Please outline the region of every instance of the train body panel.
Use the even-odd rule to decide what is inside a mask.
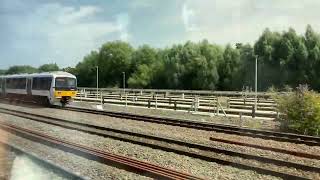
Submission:
[[[70,73],[62,72],[56,72],[42,73],[30,74],[10,75],[4,76],[0,76],[0,92],[2,96],[10,98],[23,99],[31,99],[44,103],[54,105],[64,105],[70,101],[76,96],[77,84],[76,77]]]

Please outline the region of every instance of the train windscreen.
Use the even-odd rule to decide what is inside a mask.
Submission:
[[[63,77],[57,77],[55,80],[55,89],[60,90],[76,90],[76,80],[75,78]]]

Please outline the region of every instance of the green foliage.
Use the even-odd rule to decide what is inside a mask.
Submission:
[[[91,87],[96,86],[96,67],[98,62],[97,62],[99,57],[99,53],[95,51],[92,51],[90,54],[84,57],[83,61],[78,63],[75,68],[74,73],[77,77],[78,82],[78,86],[82,86]]]
[[[38,70],[35,68],[31,66],[25,65],[21,65],[23,66],[11,66],[6,72],[6,74],[15,74],[30,73],[36,73]]]
[[[41,65],[38,69],[39,72],[47,72],[58,71],[59,69],[58,65],[55,63],[51,63],[53,64],[47,64]]]
[[[178,44],[162,49],[155,49],[147,45],[143,45],[135,50],[127,43],[119,41],[109,42],[103,45],[99,51],[85,57],[83,61],[76,66],[75,71],[78,77],[80,86],[95,86],[95,66],[99,65],[100,77],[100,85],[103,87],[112,87],[117,86],[122,87],[122,72],[126,72],[126,77],[129,87],[175,89],[241,90],[243,86],[254,87],[255,63],[255,58],[258,57],[258,91],[265,91],[271,86],[277,89],[283,89],[285,85],[292,87],[296,87],[300,84],[310,84],[313,89],[320,90],[320,43],[320,36],[308,25],[304,35],[299,35],[291,28],[287,31],[281,33],[277,32],[273,32],[268,29],[265,30],[252,47],[250,44],[236,43],[234,48],[231,44],[224,47],[210,43],[206,40],[196,43],[188,41],[184,44]]]
[[[6,74],[6,70],[1,70],[0,68],[0,75],[2,75]]]
[[[286,114],[281,116],[280,120],[281,122],[282,128],[291,131],[303,134],[314,135],[319,135],[320,131],[320,95],[312,91],[308,91],[306,88],[300,87],[294,92],[290,92],[284,95],[280,95],[275,98],[279,106],[280,113]]]
[[[143,65],[139,65],[138,69],[132,75],[128,80],[128,85],[133,88],[147,88],[150,83],[152,79],[152,68],[151,68],[145,64],[141,64]]]
[[[62,68],[62,71],[67,72],[72,74],[76,74],[76,69],[72,67],[65,67],[67,68]]]
[[[100,70],[100,78],[99,76],[100,81],[99,81],[101,86],[103,87],[112,86],[110,87],[117,86],[122,87],[122,72],[126,72],[127,76],[126,77],[126,81],[127,83],[128,76],[131,71],[130,69],[132,64],[131,61],[132,57],[133,49],[128,43],[119,41],[115,41],[113,42],[109,42],[105,44],[103,44],[99,52],[99,56],[96,60]]]
[[[219,69],[220,81],[219,86],[220,84],[220,89],[233,89],[235,86],[235,76],[239,70],[240,60],[240,53],[238,49],[234,49],[229,45],[228,44],[226,48],[224,51],[223,55],[223,59],[219,64]]]

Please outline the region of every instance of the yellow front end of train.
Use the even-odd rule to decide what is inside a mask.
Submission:
[[[76,78],[74,77],[57,77],[56,76],[53,90],[53,94],[55,101],[58,101],[63,107],[66,103],[67,105],[77,94]]]
[[[58,99],[60,98],[64,98],[67,97],[72,98],[76,97],[77,91],[61,91],[57,90],[59,91],[54,91],[54,97]]]

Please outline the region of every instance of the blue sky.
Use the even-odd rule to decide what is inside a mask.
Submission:
[[[98,49],[102,43],[119,39],[128,42],[136,47],[145,43],[155,47],[164,47],[189,40],[198,41],[205,38],[212,42],[223,45],[228,43],[235,44],[236,42],[253,43],[266,27],[276,31],[282,31],[292,27],[296,29],[298,33],[303,33],[307,24],[311,24],[314,29],[320,32],[320,1],[315,0],[198,0],[75,0],[51,1],[47,0],[0,0],[0,69],[7,68],[12,65],[27,65],[38,66],[45,63],[57,63],[60,67],[73,66],[92,50]]]

